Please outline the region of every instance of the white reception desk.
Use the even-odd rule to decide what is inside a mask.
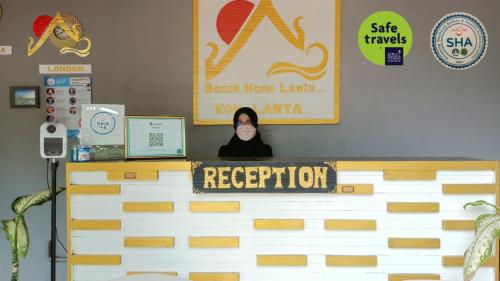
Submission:
[[[462,280],[463,253],[473,236],[473,220],[478,215],[493,210],[482,208],[462,209],[465,203],[482,199],[498,205],[499,182],[498,162],[475,160],[339,160],[335,162],[337,191],[330,193],[193,193],[192,163],[188,161],[152,161],[67,163],[67,221],[69,252],[68,281],[104,281],[124,275],[157,272],[176,275],[198,281],[396,281],[422,279],[455,281]],[[498,255],[479,270],[475,281],[498,281]],[[265,166],[274,160],[260,162]]]

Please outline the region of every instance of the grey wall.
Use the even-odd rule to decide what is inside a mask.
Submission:
[[[352,0],[342,2],[341,67],[341,124],[333,126],[318,125],[304,126],[263,126],[261,130],[266,141],[272,145],[277,157],[321,156],[346,157],[406,156],[425,157],[470,157],[492,159],[500,159],[500,45],[500,2],[496,0]],[[126,104],[127,114],[159,114],[182,115],[187,118],[188,153],[191,158],[215,156],[219,145],[226,142],[233,132],[229,126],[192,126],[192,5],[190,0],[105,0],[70,1],[56,0],[0,0],[4,10],[4,16],[0,23],[0,45],[14,45],[14,56],[0,57],[0,218],[10,217],[10,202],[17,196],[38,191],[45,187],[45,162],[38,155],[38,131],[44,115],[41,109],[10,109],[8,88],[13,85],[42,85],[42,76],[38,74],[38,64],[73,63],[93,64],[93,102]],[[433,26],[443,15],[455,11],[466,11],[478,17],[487,28],[489,35],[488,53],[482,62],[470,71],[451,71],[440,65],[434,58],[429,47],[429,35]],[[357,46],[357,29],[364,18],[376,10],[391,10],[403,15],[412,26],[414,34],[414,46],[403,67],[381,67],[373,65],[362,57]],[[60,55],[48,42],[32,58],[26,55],[27,37],[32,36],[31,23],[41,14],[54,15],[56,11],[68,12],[79,17],[93,43],[90,57],[82,58],[71,55]],[[31,237],[30,255],[21,263],[21,280],[49,280],[50,270],[46,244],[50,236],[50,209],[48,205],[31,210],[27,216]],[[0,280],[8,280],[10,273],[10,256],[8,242],[2,238],[0,242]],[[63,194],[58,201],[60,207],[58,215],[60,237],[65,242],[65,199]],[[66,280],[66,263],[58,263],[58,280]],[[59,175],[63,185],[64,168],[62,164]],[[57,253],[64,255],[60,247]]]

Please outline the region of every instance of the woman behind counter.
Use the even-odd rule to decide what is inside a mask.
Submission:
[[[273,157],[271,146],[263,143],[261,136],[257,129],[258,127],[258,118],[255,111],[248,107],[242,107],[235,112],[233,119],[233,126],[235,133],[227,145],[221,146],[218,153],[218,157]]]

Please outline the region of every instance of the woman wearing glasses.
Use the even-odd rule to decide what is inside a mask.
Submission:
[[[221,146],[218,153],[218,157],[272,157],[272,148],[261,140],[261,136],[257,129],[258,127],[258,118],[255,111],[248,107],[242,107],[235,112],[233,119],[233,126],[235,130],[235,133],[227,145]]]

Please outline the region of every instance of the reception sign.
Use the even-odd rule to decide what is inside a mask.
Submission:
[[[246,106],[252,107],[259,114],[259,122],[265,124],[334,124],[339,122],[339,94],[340,0],[310,0],[305,6],[302,0],[193,0],[194,56],[193,76],[194,102],[194,124],[205,125],[232,124],[232,116],[239,107]]]
[[[217,162],[192,162],[193,184],[193,193],[232,193],[236,192],[261,193],[330,193],[335,192],[336,186],[336,162],[278,162],[246,161],[221,161]]]

